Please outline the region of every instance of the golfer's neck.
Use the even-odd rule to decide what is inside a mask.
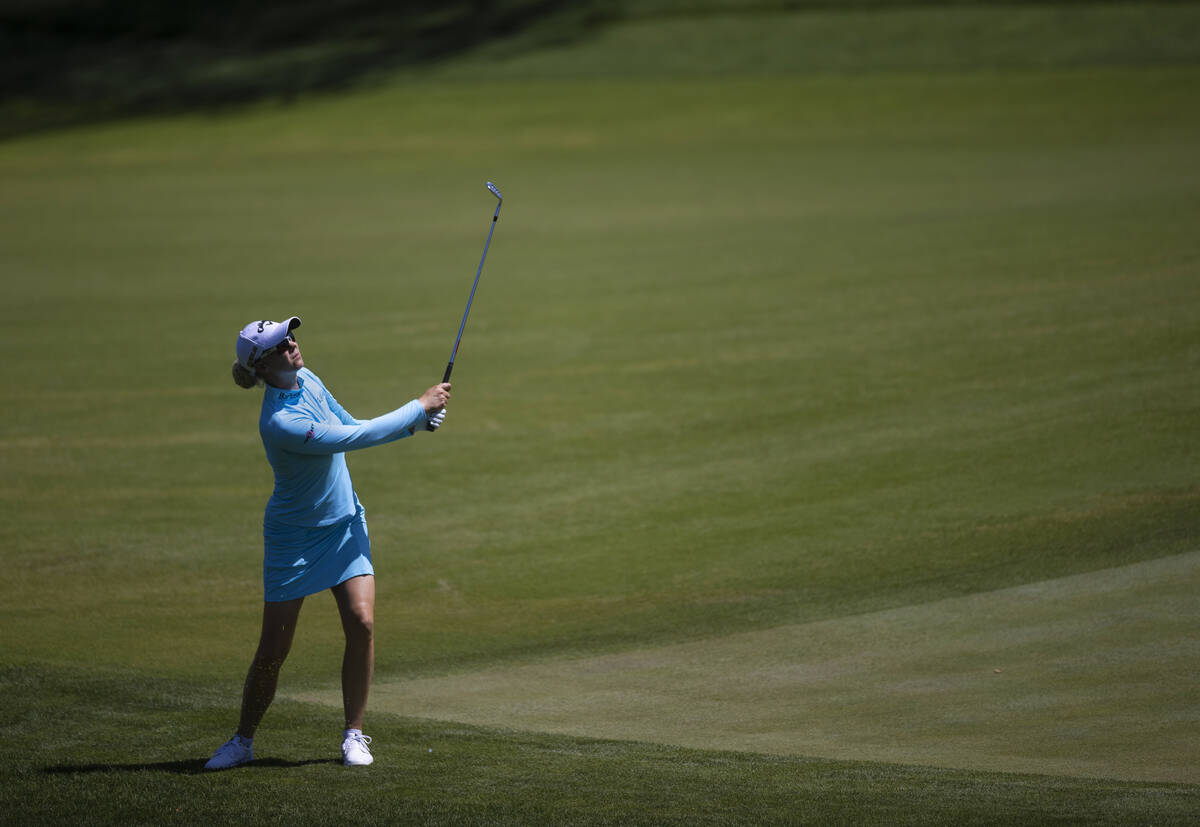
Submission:
[[[297,379],[298,371],[287,371],[264,376],[264,380],[271,386],[281,390],[296,390],[300,387]]]

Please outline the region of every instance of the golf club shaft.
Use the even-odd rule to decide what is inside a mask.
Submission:
[[[465,326],[477,288],[488,249],[502,205],[502,197],[498,190],[488,181],[487,188],[499,199],[495,210],[477,272],[471,289],[452,352],[443,377],[442,382],[448,382],[452,373],[454,362],[462,337]]]

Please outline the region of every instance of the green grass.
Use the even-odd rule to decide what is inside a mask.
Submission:
[[[736,3],[716,3],[702,15],[689,0],[690,12],[674,13],[659,4],[630,3],[627,20],[597,28],[589,37],[549,39],[545,26],[488,42],[470,56],[432,69],[439,76],[467,79],[483,74],[492,78],[562,77],[570,79],[657,76],[696,77],[807,74],[855,74],[884,71],[977,71],[1104,66],[1193,65],[1200,56],[1200,8],[1196,4],[1152,2],[1051,3],[965,2],[952,9],[945,3],[828,3],[801,13],[782,13],[765,8],[739,9]]]
[[[30,760],[15,767],[10,757],[0,803],[24,823],[204,823],[231,818],[266,824],[330,823],[352,813],[356,823],[571,824],[889,824],[905,822],[959,824],[1052,822],[1101,824],[1176,823],[1199,803],[1195,787],[912,768],[873,762],[846,762],[681,749],[634,742],[551,736],[374,715],[377,764],[351,773],[330,759],[337,747],[330,738],[335,713],[324,707],[281,701],[271,711],[271,725],[255,742],[270,754],[244,770],[203,773],[212,731],[225,723],[227,697],[214,689],[176,681],[135,682],[104,671],[82,678],[77,671],[5,669],[0,678],[7,702],[3,725],[38,733],[20,740]],[[118,728],[143,735],[138,748],[112,738]]]
[[[1195,71],[1104,71],[1048,75],[844,79],[517,87],[534,98],[516,112],[494,102],[509,86],[404,90],[230,121],[139,124],[12,145],[6,151],[6,347],[29,355],[4,365],[15,403],[7,428],[9,504],[22,516],[5,527],[17,634],[11,655],[72,664],[84,652],[106,663],[207,673],[245,653],[237,636],[207,636],[190,652],[174,642],[196,623],[253,622],[260,506],[270,482],[253,427],[257,403],[230,384],[223,354],[243,315],[302,314],[308,360],[352,411],[371,414],[409,398],[441,371],[487,226],[480,180],[495,177],[509,200],[458,367],[456,405],[444,435],[351,458],[383,570],[383,636],[408,642],[381,653],[380,672],[404,674],[476,661],[671,639],[902,605],[1189,550],[1196,533],[1192,391],[1178,379],[1195,365],[1196,180],[1189,161],[1196,129],[1188,108]],[[64,632],[112,622],[116,641],[152,618],[172,630],[142,647],[93,647],[88,636]],[[65,569],[62,599],[87,609],[46,626],[38,581]],[[478,134],[477,112],[493,111],[492,133]],[[322,648],[338,646],[336,630],[316,631]]]
[[[266,767],[209,778],[188,772],[227,735],[259,620],[260,516],[271,481],[254,428],[259,400],[229,382],[232,336],[248,318],[298,313],[306,358],[350,411],[365,417],[401,404],[440,377],[492,211],[482,181],[497,181],[506,201],[455,372],[455,398],[443,432],[349,458],[370,522],[379,586],[377,676],[382,683],[547,664],[894,610],[1193,552],[1200,532],[1196,463],[1200,196],[1196,60],[1146,56],[932,72],[917,40],[902,73],[729,70],[698,78],[619,63],[631,38],[672,37],[679,20],[635,22],[578,46],[582,77],[564,76],[566,53],[545,52],[478,80],[467,61],[368,92],[234,114],[136,120],[0,144],[1,373],[9,401],[0,440],[0,661],[7,679],[0,794],[38,820],[165,821],[172,800],[186,822],[249,806],[258,819],[327,814],[370,797],[374,821],[811,822],[1185,822],[1197,812],[1196,785],[1172,786],[723,752],[480,728],[371,714],[382,761],[362,778],[321,763],[338,724],[328,707],[284,701],[267,717],[260,748]],[[281,690],[314,694],[334,687],[341,642],[332,600],[311,600]],[[1080,10],[1113,38],[1129,28],[1129,5]],[[1152,6],[1157,32],[1186,28],[1193,7]],[[437,736],[454,761],[402,752]],[[50,732],[28,764],[16,759],[30,732]],[[1100,727],[1118,699],[1101,694],[1092,710]],[[147,754],[132,736],[144,718],[154,737]],[[754,63],[749,40],[737,40],[733,62]],[[805,28],[816,18],[780,15],[778,25]]]
[[[1193,633],[1200,606],[1200,551],[1007,589],[846,617],[774,627],[665,646],[642,646],[615,653],[485,669],[469,674],[380,681],[372,689],[372,708],[425,718],[591,737],[630,738],[695,748],[896,762],[965,769],[1195,783],[1200,759],[1191,675],[1200,652]],[[299,698],[341,707],[340,690],[299,693]]]
[[[117,0],[61,0],[55,3],[21,3],[0,12],[0,138],[138,114],[201,111],[224,113],[254,101],[294,102],[317,95],[433,77],[476,83],[480,78],[526,79],[696,78],[858,73],[884,71],[970,71],[1109,66],[1194,65],[1200,57],[1200,7],[1178,2],[992,2],[985,0],[913,4],[910,0],[751,0],[693,0],[617,3],[514,0],[405,9],[377,0],[337,4],[213,0],[132,7]]]

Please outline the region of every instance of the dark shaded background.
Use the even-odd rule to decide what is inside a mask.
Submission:
[[[473,0],[435,3],[410,0],[122,0],[4,0],[0,8],[0,137],[53,127],[143,112],[211,108],[270,98],[289,100],[307,92],[341,89],[376,73],[435,60],[471,49],[488,40],[540,27],[548,40],[575,36],[601,17],[593,3],[564,0]]]
[[[0,139],[34,131],[142,113],[220,108],[265,99],[290,101],[306,93],[341,89],[407,66],[416,66],[465,52],[497,38],[513,38],[524,49],[581,38],[608,21],[634,16],[677,15],[840,7],[894,7],[923,4],[907,0],[543,0],[131,0],[0,0]],[[939,0],[941,5],[984,4],[1000,0]]]

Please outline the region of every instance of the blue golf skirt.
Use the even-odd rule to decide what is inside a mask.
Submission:
[[[329,526],[309,527],[264,524],[264,560],[263,564],[264,598],[266,602],[286,601],[321,592],[356,576],[374,574],[364,509],[355,496],[356,513],[346,520]]]

